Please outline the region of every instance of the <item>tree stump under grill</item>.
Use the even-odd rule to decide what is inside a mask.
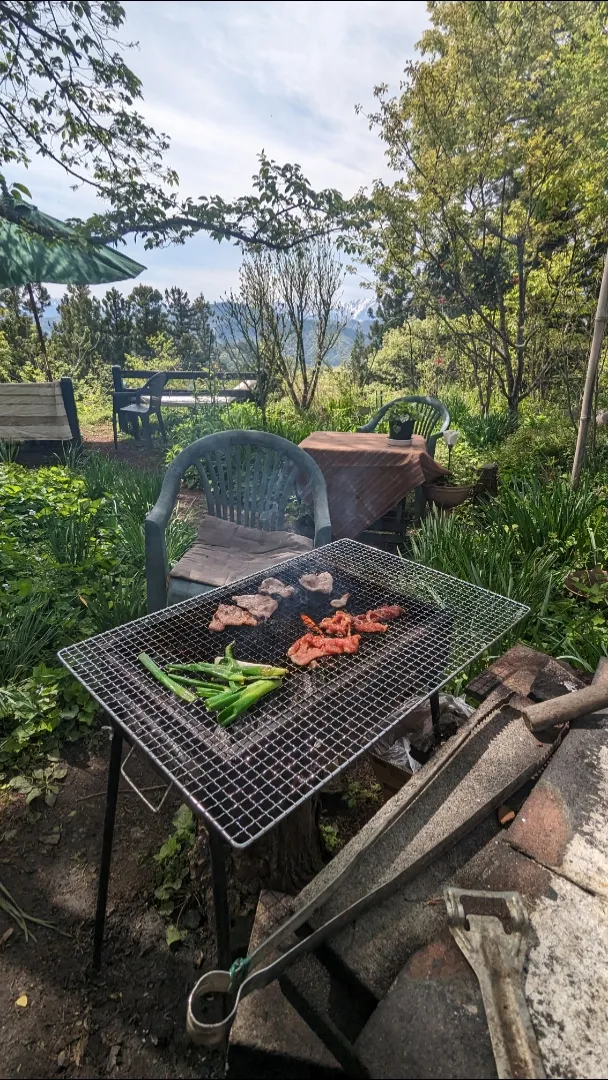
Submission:
[[[229,904],[232,919],[254,913],[260,891],[264,889],[295,895],[318,873],[324,864],[323,850],[318,827],[320,800],[314,797],[300,806],[261,839],[243,851],[236,851],[226,846],[226,862]],[[202,823],[190,857],[191,878],[194,891],[199,894],[205,906],[210,927],[214,927],[213,891],[207,833]]]

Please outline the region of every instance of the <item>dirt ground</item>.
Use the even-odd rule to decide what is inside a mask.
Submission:
[[[0,909],[0,1077],[152,1078],[223,1077],[223,1053],[193,1046],[185,1035],[186,996],[201,973],[214,967],[214,944],[205,918],[174,953],[165,944],[165,923],[154,905],[154,854],[171,832],[171,820],[179,803],[170,797],[159,815],[151,814],[125,784],[118,801],[103,962],[99,974],[91,969],[92,937],[110,740],[102,733],[91,752],[76,743],[62,755],[70,767],[54,808],[42,807],[39,818],[28,809],[22,796],[5,796],[0,806],[0,881],[27,913],[51,922],[67,936],[43,927],[34,927],[37,940],[26,941],[12,920]],[[328,796],[322,819],[338,826],[341,840],[347,840],[380,805],[370,800],[348,810],[339,795]],[[362,761],[349,771],[348,779],[369,786],[374,780],[369,764]],[[134,769],[138,784],[159,785],[158,777],[142,765]],[[248,935],[235,944],[244,953]]]
[[[83,424],[81,430],[85,450],[92,452],[100,452],[140,468],[162,467],[164,460],[164,448],[159,436],[153,437],[153,445],[151,449],[143,440],[138,441],[119,432],[118,450],[115,449],[113,441],[113,431],[111,422],[107,421],[89,425]]]
[[[27,913],[52,922],[69,936],[36,926],[36,940],[26,943],[20,929],[0,910],[0,978],[1,1076],[7,1077],[213,1077],[223,1075],[223,1055],[193,1046],[185,1035],[185,1006],[188,993],[199,974],[200,952],[212,962],[214,953],[206,926],[193,932],[174,954],[166,945],[164,923],[153,903],[154,854],[171,831],[171,819],[178,805],[174,798],[157,817],[148,812],[134,794],[121,791],[118,804],[103,965],[98,975],[91,970],[92,933],[104,808],[109,743],[105,739],[98,752],[89,753],[74,746],[66,756],[70,769],[54,808],[44,808],[38,820],[34,820],[22,797],[10,797],[0,808],[0,880]],[[143,784],[158,784],[158,778],[141,768],[139,778]],[[15,1004],[25,996],[27,1005]]]

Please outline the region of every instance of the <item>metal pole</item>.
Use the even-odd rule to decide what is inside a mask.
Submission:
[[[228,971],[231,966],[230,921],[227,887],[224,843],[220,834],[211,824],[206,822],[206,826],[209,838],[214,904],[217,953],[217,969]]]
[[[100,966],[104,929],[113,840],[114,825],[120,775],[120,769],[122,753],[123,737],[119,730],[114,728],[111,745],[101,859],[94,933],[93,967],[97,970]]]
[[[573,488],[577,485],[580,477],[584,456],[589,424],[591,416],[596,379],[606,321],[608,321],[608,252],[605,260],[595,319],[593,337],[590,352],[581,409],[577,441],[571,477],[571,481]]]

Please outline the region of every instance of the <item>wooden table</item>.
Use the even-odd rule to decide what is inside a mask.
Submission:
[[[407,494],[427,482],[448,472],[427,453],[425,438],[415,434],[409,446],[389,439],[386,434],[313,432],[299,444],[312,456],[323,472],[327,485],[332,532],[334,539],[355,538],[405,498]]]

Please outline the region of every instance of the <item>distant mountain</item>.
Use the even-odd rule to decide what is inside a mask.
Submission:
[[[334,347],[328,355],[327,360],[330,365],[338,366],[348,360],[357,330],[361,330],[367,339],[369,335],[372,320],[369,318],[368,311],[371,302],[367,299],[357,306]],[[58,308],[62,298],[52,297],[50,306],[46,310],[41,321],[44,332],[48,334],[52,331],[52,327],[60,318]],[[224,312],[224,305],[220,302],[213,302],[210,306],[217,335],[220,342],[225,338],[221,331],[221,319]],[[309,318],[306,322],[306,331],[312,351],[312,343],[314,320]]]
[[[369,304],[366,300],[365,306],[356,309],[355,313],[348,321],[335,345],[327,355],[327,362],[332,366],[338,366],[348,360],[357,330],[361,330],[367,339],[372,322],[366,314]],[[222,329],[222,318],[226,319],[224,305],[220,302],[210,304],[214,319],[214,325],[219,343],[226,340],[226,331]],[[305,334],[310,343],[306,353],[312,354],[313,344],[314,321],[311,317],[305,321]]]

